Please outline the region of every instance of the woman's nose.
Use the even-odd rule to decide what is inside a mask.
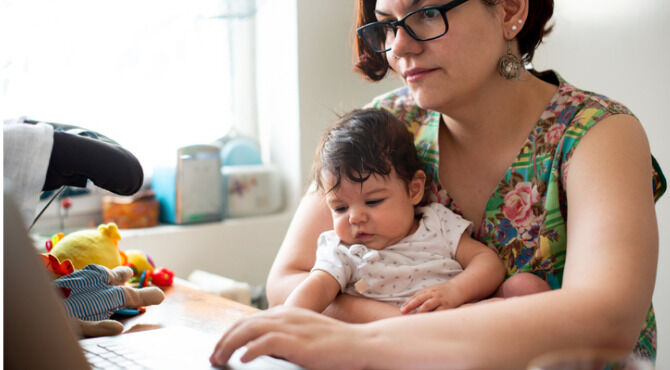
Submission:
[[[409,53],[417,53],[420,48],[420,42],[414,39],[407,31],[404,27],[398,27],[390,52],[397,57],[401,57]]]

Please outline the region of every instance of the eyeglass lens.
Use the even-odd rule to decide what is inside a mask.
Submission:
[[[448,26],[446,17],[437,8],[426,8],[410,14],[405,18],[403,22],[394,27],[390,22],[374,23],[360,30],[360,35],[371,48],[377,52],[381,52],[391,50],[390,46],[394,43],[398,27],[403,25],[408,34],[415,39],[421,41],[432,39],[440,36],[447,32]]]

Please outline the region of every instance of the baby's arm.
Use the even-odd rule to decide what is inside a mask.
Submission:
[[[416,293],[403,304],[400,309],[403,314],[414,312],[426,312],[457,307],[472,301],[485,298],[493,294],[504,278],[505,274],[504,266],[496,253],[492,250],[464,233],[459,242],[455,257],[464,270],[447,282],[431,286]]]
[[[340,290],[340,286],[337,280],[327,272],[319,270],[313,270],[305,280],[296,287],[285,301],[284,305],[306,308],[321,313],[335,298]]]

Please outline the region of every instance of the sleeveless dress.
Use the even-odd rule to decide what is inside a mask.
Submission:
[[[538,76],[559,87],[557,91],[528,136],[518,155],[488,201],[480,229],[473,232],[473,237],[496,250],[505,265],[507,278],[518,272],[530,272],[546,280],[554,290],[561,287],[566,255],[566,243],[567,200],[565,190],[566,173],[570,158],[583,136],[600,121],[615,114],[632,114],[626,107],[599,94],[578,89],[565,81],[558,74],[548,71]],[[439,112],[425,110],[417,106],[407,87],[403,87],[376,98],[369,106],[387,109],[406,122],[415,139],[415,145],[420,157],[426,165],[426,172],[433,181],[427,187],[427,201],[442,203],[461,216],[462,212],[439,182],[438,173],[439,158],[438,131],[441,116]],[[656,345],[656,323],[652,304],[649,310],[634,351],[640,357],[655,361]],[[652,155],[653,169],[652,173],[654,197],[657,201],[666,189],[666,179]]]

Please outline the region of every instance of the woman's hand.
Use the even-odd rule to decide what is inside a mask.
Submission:
[[[347,324],[302,308],[278,306],[237,321],[223,336],[217,344],[210,358],[211,365],[225,365],[233,353],[239,348],[246,345],[247,351],[241,358],[241,362],[248,362],[263,354],[282,358],[310,369],[358,369],[364,367],[365,356],[360,353],[358,343],[364,339],[364,333],[355,325]]]

